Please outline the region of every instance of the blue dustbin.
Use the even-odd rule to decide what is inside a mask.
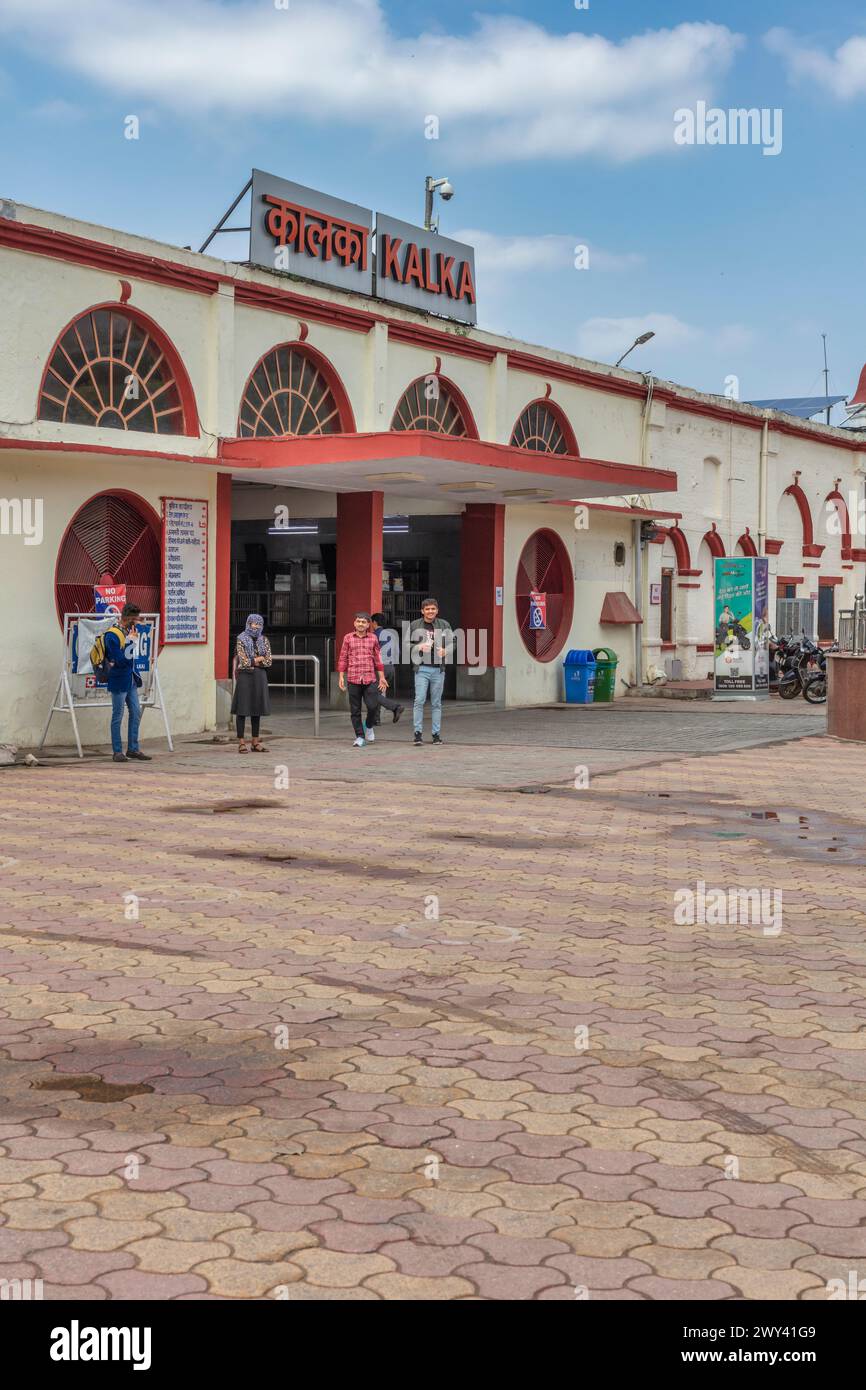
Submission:
[[[565,690],[565,701],[569,704],[593,704],[596,667],[595,657],[591,650],[572,650],[567,655],[563,663]]]

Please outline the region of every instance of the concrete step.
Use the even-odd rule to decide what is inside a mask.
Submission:
[[[656,685],[646,685],[629,689],[626,693],[627,697],[636,698],[656,698],[690,700],[710,700],[713,692],[713,681],[707,680],[681,681],[670,681]]]

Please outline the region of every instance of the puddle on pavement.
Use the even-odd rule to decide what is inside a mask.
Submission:
[[[378,863],[373,867],[368,868],[356,857],[344,859],[275,850],[271,851],[218,848],[203,848],[184,851],[194,857],[219,861],[235,860],[261,864],[288,865],[295,869],[347,874],[359,879],[368,880],[390,879],[403,881],[417,875],[417,867],[403,869]]]
[[[89,1103],[108,1104],[118,1103],[134,1095],[152,1093],[155,1088],[144,1083],[117,1084],[107,1083],[96,1075],[57,1077],[37,1080],[31,1083],[32,1090],[49,1091],[76,1092],[81,1100]]]
[[[270,809],[285,809],[286,802],[274,799],[251,799],[247,800],[224,800],[215,802],[196,804],[184,804],[165,806],[159,809],[167,812],[185,814],[216,814],[237,812],[247,810]]]
[[[682,814],[720,821],[723,826],[682,825],[672,828],[674,838],[714,840],[758,839],[770,849],[816,862],[826,862],[826,856],[831,853],[841,862],[866,866],[866,825],[817,811],[801,812],[792,808],[746,808],[723,801],[696,801],[692,797],[658,793],[646,793],[643,801],[663,798],[670,803],[665,809],[674,814]],[[639,800],[633,797],[624,799],[636,805]]]

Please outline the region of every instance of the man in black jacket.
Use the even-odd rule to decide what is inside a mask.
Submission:
[[[430,697],[432,725],[432,737],[434,744],[441,744],[441,715],[445,673],[445,666],[453,657],[454,634],[449,624],[439,616],[439,606],[436,598],[428,597],[421,604],[421,621],[413,624],[410,630],[411,658],[415,665],[414,744],[418,747],[423,741],[423,714],[428,692]]]

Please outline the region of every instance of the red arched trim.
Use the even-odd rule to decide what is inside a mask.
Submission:
[[[726,554],[723,542],[716,529],[712,529],[705,534],[703,539],[707,544],[710,551],[713,556],[723,558]]]
[[[837,503],[837,513],[841,513],[844,523],[841,539],[841,544],[843,552],[851,550],[851,532],[850,517],[845,499],[836,487],[825,499],[825,504],[832,502]]]
[[[745,556],[757,557],[758,553],[754,541],[751,536],[748,527],[745,532],[737,541],[738,546]]]
[[[180,397],[183,419],[182,435],[198,437],[200,433],[199,420],[193,388],[180,354],[167,334],[150,316],[128,303],[112,301],[94,304],[77,313],[64,327],[55,340],[45,363],[37,395],[37,416],[50,365],[60,342],[72,326],[88,315],[100,311],[108,311],[122,314],[147,331],[164,354],[171,368]]]
[[[555,417],[557,423],[561,429],[566,446],[568,456],[580,457],[580,452],[576,437],[569,421],[562,407],[556,402],[546,396],[528,401],[521,409],[512,427],[510,438],[512,437],[517,424],[523,414],[534,405],[542,407]]]
[[[803,541],[804,547],[814,545],[813,526],[811,513],[807,497],[798,483],[795,482],[785,489],[783,495],[791,495],[794,499],[800,513],[803,529]]]
[[[435,373],[441,385],[445,387],[461,415],[466,433],[466,437],[477,440],[480,438],[474,418],[465,396],[458,386],[450,379],[439,373]],[[399,395],[392,414],[392,418],[407,392],[419,382],[425,382],[429,374],[423,374],[409,382]]]
[[[89,496],[77,507],[65,529],[58,546],[55,560],[54,585],[55,605],[59,623],[62,630],[64,615],[60,609],[58,598],[58,575],[59,561],[68,535],[78,515],[92,502],[102,496],[110,496],[122,498],[130,504],[150,527],[161,550],[162,542],[162,520],[151,505],[137,494],[127,490],[118,488],[108,488]],[[162,647],[163,637],[162,631],[160,644]]]
[[[678,572],[687,571],[691,572],[692,566],[688,543],[684,534],[677,526],[669,528],[657,528],[659,534],[670,540],[675,552]]]
[[[356,433],[356,427],[354,415],[348,395],[338,374],[332,363],[318,350],[309,345],[302,337],[297,340],[273,344],[255,363],[247,378],[241,395],[238,413],[238,435],[240,435],[240,410],[250,385],[251,380],[261,364],[270,354],[283,348],[303,355],[315,364],[325,378],[334,398],[340,418],[340,433]]]

